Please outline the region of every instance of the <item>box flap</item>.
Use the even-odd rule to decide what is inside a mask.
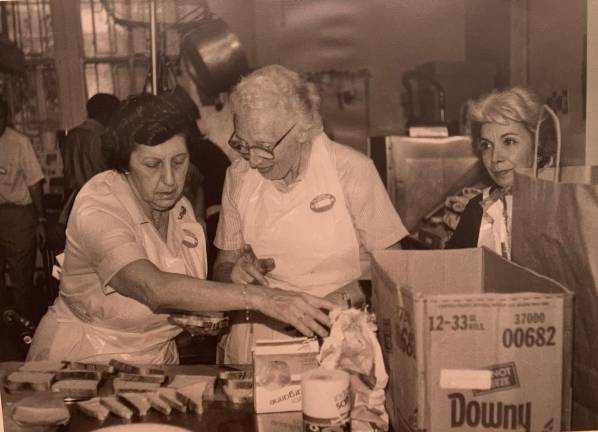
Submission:
[[[532,292],[548,294],[559,294],[572,295],[572,292],[556,281],[505,259],[487,248],[481,248],[483,255],[483,286],[485,292],[505,293],[506,294],[513,293]]]
[[[415,292],[427,295],[480,293],[482,284],[482,249],[443,250],[407,251],[395,250],[375,251],[373,255],[375,261],[385,274],[402,288],[409,288]]]

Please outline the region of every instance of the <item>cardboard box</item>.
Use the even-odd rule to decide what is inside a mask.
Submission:
[[[559,283],[503,259],[486,248],[445,251],[374,251],[372,270],[373,289],[372,302],[378,320],[379,336],[389,377],[387,392],[387,407],[394,431],[420,431],[435,432],[501,430],[506,431],[557,431],[570,429],[571,393],[572,294]]]
[[[288,340],[256,341],[254,352],[254,405],[256,413],[302,411],[301,384],[301,373],[318,367],[317,358],[319,351],[319,346],[316,339],[300,338],[295,338]]]

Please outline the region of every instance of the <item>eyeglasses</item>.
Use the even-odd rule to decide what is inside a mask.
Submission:
[[[258,146],[257,145],[251,146],[244,140],[237,136],[234,130],[228,142],[229,146],[245,157],[249,155],[250,151],[254,151],[256,155],[264,159],[270,160],[274,159],[274,150],[289,134],[297,124],[295,123],[273,144],[269,145],[269,144]]]

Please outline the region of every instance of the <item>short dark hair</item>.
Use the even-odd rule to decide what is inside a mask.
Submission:
[[[111,116],[118,107],[120,101],[116,96],[106,93],[97,93],[88,100],[86,104],[86,109],[88,117],[99,121],[104,124],[108,123]]]
[[[190,137],[198,133],[195,117],[198,108],[193,104],[195,111],[183,100],[179,89],[172,92],[156,95],[145,93],[138,95],[131,96],[122,103],[112,117],[106,132],[102,135],[102,147],[108,168],[123,173],[128,172],[130,156],[138,144],[153,146],[160,144],[179,134],[183,135],[187,146]]]

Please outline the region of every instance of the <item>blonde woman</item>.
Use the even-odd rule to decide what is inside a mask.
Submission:
[[[549,128],[541,129],[540,149],[537,156],[533,155],[535,130],[542,111],[542,104],[539,99],[531,90],[520,87],[513,87],[505,90],[498,90],[469,102],[467,120],[474,147],[493,182],[491,186],[483,190],[483,192],[470,200],[463,213],[454,234],[447,243],[446,249],[453,249],[486,246],[509,260],[511,256],[511,231],[512,199],[511,188],[513,184],[515,169],[520,168],[530,168],[536,156],[539,168],[551,164],[554,151]]]

